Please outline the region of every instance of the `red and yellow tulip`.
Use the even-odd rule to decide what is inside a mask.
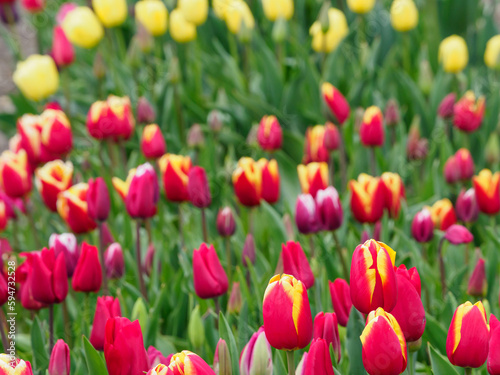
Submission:
[[[62,110],[54,109],[46,109],[40,116],[39,120],[41,128],[41,142],[49,154],[52,154],[59,157],[68,153],[72,147],[72,134],[71,125],[67,116]]]
[[[449,199],[445,198],[438,201],[434,203],[432,207],[428,207],[431,213],[431,217],[435,228],[443,231],[447,229],[457,221],[455,211],[452,203]]]
[[[186,156],[171,154],[165,154],[159,159],[158,164],[162,174],[162,178],[167,199],[174,202],[182,202],[190,200],[187,188],[188,184],[188,177],[192,164],[190,157]]]
[[[385,132],[384,128],[382,111],[377,106],[371,106],[365,110],[362,123],[360,129],[360,135],[361,143],[365,146],[374,147],[378,147],[383,145],[385,138]]]
[[[345,98],[339,90],[331,84],[327,82],[322,84],[321,88],[323,103],[327,106],[329,114],[332,116],[331,120],[341,125],[346,121],[350,114],[350,108],[349,104]]]
[[[262,185],[261,198],[270,204],[276,203],[278,201],[280,194],[280,177],[279,173],[278,164],[275,159],[269,160],[262,158],[256,163],[261,171],[262,175]]]
[[[473,91],[467,91],[461,99],[454,105],[454,114],[453,123],[455,127],[465,132],[472,132],[478,129],[481,125],[483,120],[485,108],[485,100],[484,96],[480,96],[477,100]]]
[[[488,169],[483,169],[478,175],[473,177],[473,183],[477,201],[477,203],[481,212],[491,215],[497,214],[500,210],[500,172],[493,173]]]
[[[261,120],[259,124],[257,135],[257,139],[260,146],[263,150],[271,152],[281,148],[283,138],[282,131],[281,127],[277,118],[271,115],[272,116],[264,116]]]
[[[185,350],[172,356],[169,365],[159,364],[148,372],[147,375],[215,375],[215,373],[203,359],[196,354]]]
[[[57,204],[58,194],[68,189],[72,185],[73,167],[72,162],[64,162],[61,160],[57,160],[46,163],[43,167],[38,168],[35,172],[35,183],[40,194],[45,204],[51,211],[56,212],[57,210]]]
[[[16,359],[12,362],[12,357],[8,354],[0,354],[0,373],[8,375],[32,375],[33,373],[32,368],[30,362],[25,361],[21,359]]]
[[[27,154],[23,149],[16,153],[6,150],[0,156],[0,187],[8,196],[13,198],[24,197],[31,191],[32,185],[31,173],[29,172],[28,159]]]
[[[88,207],[86,197],[88,187],[88,183],[79,183],[72,186],[58,195],[57,204],[57,210],[62,219],[63,219],[74,233],[84,233],[92,230],[96,228],[96,223],[88,216]]]
[[[232,176],[232,180],[235,193],[240,203],[246,206],[250,207],[259,205],[262,197],[262,192],[263,186],[261,166],[259,163],[248,157],[243,157],[238,161],[238,165]]]
[[[328,162],[330,158],[329,150],[325,146],[325,126],[321,125],[317,125],[312,127],[308,127],[306,132],[306,136],[304,154],[303,163],[306,164],[313,162]]]
[[[165,154],[166,150],[166,145],[165,140],[159,127],[157,124],[151,124],[145,126],[143,130],[141,142],[141,150],[143,154],[146,158],[152,159],[156,159],[160,157]]]
[[[329,183],[328,168],[328,164],[325,162],[314,162],[306,165],[302,164],[297,167],[298,174],[301,187],[304,194],[311,194],[314,198],[317,192],[327,188]]]
[[[385,193],[385,206],[388,211],[390,216],[394,218],[398,218],[401,206],[401,200],[405,198],[405,190],[403,182],[401,178],[397,173],[384,172],[381,177],[384,187]]]
[[[120,139],[129,139],[135,127],[135,122],[132,111],[130,100],[128,97],[119,97],[111,95],[104,101],[98,101],[93,103],[88,113],[86,123],[89,134],[94,138],[99,139],[111,139],[116,141]]]
[[[363,173],[358,176],[358,180],[351,180],[349,184],[351,192],[351,208],[354,218],[362,223],[376,223],[382,216],[385,205],[385,186],[381,179],[377,177],[373,177],[367,174]]]

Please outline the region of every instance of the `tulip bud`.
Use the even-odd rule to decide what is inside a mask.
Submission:
[[[254,333],[249,341],[245,346],[241,352],[239,365],[240,371],[240,375],[273,375],[273,365],[271,348],[264,331],[264,327],[260,327],[258,331]]]
[[[62,22],[62,27],[67,37],[71,42],[71,43],[80,47],[89,49],[96,46],[104,36],[104,31],[102,26],[95,14],[89,7],[79,6],[67,13]]]
[[[396,252],[384,243],[373,240],[369,240],[363,244],[358,245],[354,251],[351,264],[350,281],[350,289],[352,302],[358,311],[366,314],[380,307],[387,311],[391,311],[397,303],[397,283],[394,268]]]
[[[153,36],[159,36],[164,35],[167,29],[168,11],[164,3],[160,0],[140,0],[135,5],[135,12],[136,20]]]
[[[54,248],[48,249],[44,248],[41,252],[27,253],[31,260],[32,283],[31,290],[33,299],[44,304],[52,304],[62,302],[66,297],[68,292],[67,273],[64,254],[60,253],[56,258]]]
[[[234,217],[232,211],[230,207],[227,206],[219,210],[217,217],[216,224],[219,235],[223,237],[227,237],[232,236],[235,232],[236,227]]]
[[[325,125],[324,142],[324,146],[327,150],[332,151],[338,149],[341,141],[339,131],[337,127],[333,123],[329,122],[328,121]]]
[[[349,32],[347,21],[344,13],[340,10],[335,8],[329,7],[330,3],[323,3],[317,22],[316,20],[309,30],[309,33],[312,37],[312,47],[315,52],[330,53],[337,49],[340,44]],[[339,122],[342,123],[342,122],[339,118]]]
[[[484,55],[484,60],[486,65],[490,68],[495,69],[499,69],[500,45],[500,35],[496,35],[491,37],[487,43]]]
[[[441,41],[438,54],[439,60],[442,65],[445,72],[452,73],[458,73],[462,71],[467,65],[468,61],[468,52],[467,45],[464,39],[457,35],[451,35]]]
[[[213,111],[210,111],[207,118],[207,122],[211,130],[216,133],[222,130],[222,128],[224,124],[224,116],[220,111],[216,110],[211,110]]]
[[[102,281],[102,272],[97,247],[90,245],[83,241],[80,257],[76,266],[72,281],[72,286],[75,291],[79,292],[91,292],[98,293],[100,289]]]
[[[35,183],[45,205],[53,212],[57,212],[57,204],[58,194],[68,189],[72,185],[73,170],[73,166],[71,162],[67,162],[65,163],[60,160],[55,160],[45,164],[43,167],[39,168],[35,171]]]
[[[39,101],[52,95],[58,90],[59,84],[59,76],[55,62],[50,56],[34,54],[30,56],[25,60],[18,63],[12,78],[14,82],[19,89],[27,98],[35,101]]]
[[[468,301],[458,307],[453,316],[448,333],[446,344],[446,350],[448,358],[453,365],[461,367],[468,367],[477,368],[483,365],[487,358],[488,354],[490,333],[483,304],[480,301],[473,305]]]
[[[406,32],[413,29],[417,26],[419,17],[418,10],[413,0],[395,0],[392,4],[390,9],[391,23],[394,29],[400,32]]]
[[[141,124],[151,124],[155,122],[156,115],[154,110],[152,106],[146,97],[143,96],[138,99],[136,112],[137,110],[137,122]]]
[[[191,343],[195,348],[201,348],[205,341],[205,329],[201,318],[199,305],[197,305],[191,313],[188,326],[188,336]]]
[[[465,181],[470,180],[474,174],[474,162],[470,153],[468,149],[461,148],[452,156],[446,162],[444,171],[446,179],[448,183],[454,183],[460,180]]]
[[[213,367],[216,374],[219,375],[232,375],[232,371],[231,360],[229,351],[228,347],[226,343],[223,339],[219,339],[219,341],[216,347],[214,358],[214,363]]]
[[[413,219],[411,229],[412,235],[414,239],[418,242],[423,243],[428,242],[433,239],[434,233],[434,224],[432,220],[431,213],[428,208],[424,208],[418,212]]]
[[[250,207],[259,205],[262,194],[262,172],[259,164],[249,157],[243,157],[238,162],[238,166],[232,175],[232,180],[235,193],[240,203],[246,206]]]
[[[473,241],[473,236],[467,228],[461,225],[453,224],[446,230],[444,237],[451,243],[455,245],[463,244],[468,243]]]
[[[24,197],[31,191],[32,186],[31,175],[28,168],[28,160],[26,152],[24,150],[20,150],[17,154],[10,151],[4,151],[0,156],[0,187],[9,197],[13,198]]]
[[[407,155],[409,160],[422,160],[427,156],[428,152],[428,142],[426,138],[421,138],[419,129],[417,125],[412,125],[409,132],[407,146]]]
[[[405,190],[403,182],[400,176],[396,173],[384,172],[381,177],[384,189],[385,201],[385,207],[389,213],[390,217],[397,218],[399,214],[401,207],[401,200],[405,198]]]
[[[198,26],[202,25],[206,20],[208,15],[208,11],[209,7],[208,0],[180,0],[177,5],[183,16],[187,21],[194,24]]]
[[[233,285],[231,290],[230,297],[228,303],[228,309],[229,313],[238,314],[240,311],[242,307],[242,297],[239,282],[233,282]]]
[[[208,182],[205,170],[204,168],[198,166],[194,166],[190,171],[188,177],[188,184],[187,189],[190,201],[195,206],[202,209],[210,206],[211,202],[211,196]]]
[[[398,103],[395,99],[390,99],[387,103],[384,116],[387,126],[393,126],[398,124],[400,120],[400,115]]]
[[[186,156],[171,154],[166,154],[160,158],[158,162],[161,172],[166,196],[168,200],[175,202],[181,202],[189,200],[189,197],[187,189],[188,181],[188,176],[192,165],[190,157]]]
[[[110,208],[110,201],[108,189],[106,183],[102,177],[98,177],[95,179],[90,179],[88,183],[88,189],[86,198],[88,206],[88,214],[92,220],[96,221],[101,222],[105,221],[108,217]]]
[[[272,152],[281,148],[282,144],[283,137],[282,133],[282,129],[279,122],[275,116],[264,116],[261,120],[259,124],[258,130],[257,137],[258,142],[261,148],[266,151]]]
[[[283,273],[294,276],[294,277],[304,283],[307,289],[308,289],[314,285],[314,276],[306,256],[299,242],[290,241],[285,244],[282,244],[281,260],[283,265]]]
[[[189,147],[196,148],[201,148],[205,143],[205,139],[201,125],[197,124],[195,124],[189,129],[187,137],[187,143]]]
[[[43,0],[21,0],[21,3],[24,9],[31,13],[38,13],[40,12],[44,9],[45,5],[45,1]]]
[[[347,0],[347,5],[352,12],[359,14],[365,14],[371,11],[375,5],[375,0]]]
[[[53,248],[56,259],[60,253],[64,254],[65,263],[66,265],[67,277],[70,278],[72,277],[78,261],[79,257],[79,252],[77,240],[74,234],[70,233],[65,233],[61,234],[51,234],[49,241],[49,248]]]
[[[110,279],[118,279],[124,276],[125,270],[125,266],[123,253],[121,245],[118,243],[112,243],[106,250],[104,254],[104,260],[107,277]]]
[[[456,204],[456,212],[457,218],[461,221],[465,223],[470,223],[476,221],[478,217],[479,211],[475,192],[473,188],[467,189],[469,190],[462,189],[457,199]]]
[[[365,111],[360,129],[360,135],[361,143],[365,146],[369,147],[373,147],[382,146],[384,142],[385,136],[384,126],[383,121],[383,116],[381,111],[377,106],[372,106],[365,110]]]
[[[325,126],[321,125],[316,125],[316,126],[308,128],[306,132],[306,137],[304,154],[303,163],[306,164],[313,162],[328,162],[330,158],[330,154],[329,150],[325,146]]]
[[[247,267],[249,261],[251,264],[255,264],[256,254],[254,239],[253,235],[250,232],[246,237],[242,253],[242,262],[245,267]]]
[[[475,131],[481,126],[483,120],[485,108],[485,99],[483,95],[476,99],[475,94],[471,91],[467,91],[461,99],[454,105],[454,112],[453,125],[458,129],[468,133]]]
[[[53,347],[50,359],[48,371],[48,375],[70,375],[71,366],[70,365],[70,350],[68,345],[60,338]]]
[[[89,341],[93,346],[96,350],[102,351],[104,347],[105,326],[108,319],[121,316],[121,309],[119,300],[116,298],[107,296],[97,297],[96,309],[93,320],[91,333]]]
[[[166,145],[165,140],[161,131],[157,124],[151,124],[144,127],[141,140],[141,150],[144,156],[149,159],[156,159],[162,156],[166,151]]]
[[[316,316],[314,320],[314,325],[313,340],[320,339],[324,339],[327,347],[331,344],[336,355],[336,363],[340,362],[341,354],[341,349],[338,328],[337,318],[335,313],[327,313],[319,312]],[[314,344],[314,340],[311,346],[311,348]]]
[[[438,108],[438,116],[444,119],[449,119],[453,117],[454,111],[454,107],[456,99],[456,94],[452,92],[445,96],[442,100]]]
[[[321,90],[322,94],[323,104],[327,106],[329,110],[329,117],[332,121],[338,123],[341,127],[350,115],[350,108],[348,102],[339,90],[335,88],[332,84],[326,82],[322,84]]]
[[[135,121],[133,117],[130,99],[127,97],[120,97],[109,95],[106,101],[97,101],[92,104],[87,115],[86,125],[89,133],[92,137],[99,140],[106,139],[116,141],[122,139],[126,140],[130,138],[135,127]]]
[[[483,258],[479,258],[471,276],[468,283],[467,294],[474,297],[485,297],[487,290],[487,283],[485,267],[485,262]]]
[[[132,321],[138,320],[142,330],[145,330],[147,326],[148,318],[148,312],[143,300],[140,296],[134,304],[132,309],[131,316]]]
[[[243,42],[248,40],[250,31],[254,28],[255,24],[255,20],[247,3],[243,1],[233,1],[230,6],[226,9],[225,13],[226,15],[225,19],[227,27],[232,34],[238,35]]]
[[[351,180],[349,186],[352,193],[350,202],[353,215],[355,219],[362,223],[375,223],[382,218],[385,205],[385,189],[383,181],[379,178],[362,173],[358,176],[358,180]]]
[[[283,18],[278,18],[280,19],[277,19],[273,26],[272,31],[272,40],[276,43],[282,43],[286,38],[289,34],[289,30],[287,20]]]
[[[290,275],[283,274],[282,276],[276,275],[271,279],[264,295],[263,310],[264,329],[269,343],[275,348],[281,350],[293,350],[305,348],[310,343],[312,336],[312,317],[306,287],[301,281]]]
[[[490,164],[496,164],[500,162],[500,143],[498,134],[496,132],[492,132],[494,133],[491,133],[486,144],[485,149],[485,158],[487,163]]]
[[[328,164],[324,162],[319,163],[315,162],[306,165],[300,164],[297,168],[300,183],[302,190],[303,194],[311,194],[315,198],[318,191],[321,190],[326,189],[329,183],[328,170]]]
[[[335,311],[338,322],[342,327],[346,327],[349,319],[350,312],[352,307],[352,303],[350,293],[350,289],[348,284],[344,279],[337,278],[333,282],[329,281],[330,294],[334,311]]]
[[[75,53],[74,49],[72,45],[66,36],[61,26],[56,26],[53,31],[52,49],[50,54],[54,61],[58,67],[64,67],[72,64],[75,58]]]
[[[149,346],[147,350],[147,355],[152,368],[160,364],[165,364],[163,365],[170,363],[170,361],[172,354],[166,357],[162,354],[162,352],[157,349],[153,346]]]
[[[127,17],[128,10],[127,7],[127,2],[124,0],[92,0],[92,7],[96,14],[99,19],[105,27],[110,28],[118,26],[124,23]]]
[[[473,183],[477,201],[480,211],[489,215],[494,215],[500,211],[500,172],[493,173],[488,169],[483,169],[478,175],[473,177]]]
[[[456,223],[456,215],[454,210],[453,205],[449,199],[442,199],[434,203],[434,204],[430,209],[432,219],[435,228],[444,231],[452,225]]]
[[[272,204],[276,203],[279,199],[280,191],[280,177],[279,172],[278,165],[275,159],[269,160],[262,158],[257,162],[257,164],[262,174],[262,185],[261,189],[262,199],[268,203]]]
[[[309,194],[302,194],[298,196],[296,204],[295,222],[300,233],[307,234],[313,233],[320,229],[321,225],[316,203],[313,197]],[[325,214],[328,207],[325,207]],[[323,189],[318,191],[324,191]],[[334,222],[336,219],[334,217]]]
[[[203,299],[214,298],[220,296],[226,293],[228,288],[228,281],[227,276],[212,245],[208,246],[204,243],[202,243],[199,249],[194,249],[193,254],[193,268],[194,286],[197,296]]]
[[[262,3],[265,17],[269,20],[274,22],[280,19],[289,20],[293,16],[294,10],[294,4],[292,0],[280,0],[276,1],[270,0],[264,0]]]
[[[500,344],[500,331],[498,328],[500,327],[500,323],[496,317],[491,313],[489,322],[490,326],[490,330],[491,334],[489,344],[489,352],[487,360],[487,370],[490,375],[496,375],[500,374],[500,350],[499,352]]]
[[[407,364],[407,351],[406,342],[398,322],[394,316],[387,312],[383,308],[379,308],[370,312],[367,318],[367,323],[360,337],[362,345],[362,357],[364,368],[370,375],[387,374],[397,375],[405,371]]]

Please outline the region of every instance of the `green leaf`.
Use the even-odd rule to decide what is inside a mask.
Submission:
[[[233,333],[227,321],[222,312],[219,312],[219,332],[220,338],[224,339],[228,346],[230,354],[233,374],[238,374],[239,372],[238,361],[239,363],[239,353]]]
[[[443,325],[431,315],[427,314],[426,317],[426,328],[423,336],[423,340],[433,344],[435,346],[440,350],[446,350],[446,343],[447,331]]]
[[[347,328],[347,352],[349,359],[349,374],[360,374],[358,375],[366,374],[363,364],[362,359],[362,344],[360,338],[360,336],[362,333],[365,325],[361,313],[352,307]]]
[[[36,317],[31,328],[31,344],[33,352],[33,357],[34,367],[38,370],[47,370],[49,362],[49,358],[45,344],[45,337],[42,332],[39,318]]]
[[[449,362],[446,357],[441,354],[428,342],[428,351],[431,363],[432,371],[434,375],[457,375],[459,374],[455,368]]]
[[[102,358],[98,352],[93,347],[85,336],[82,336],[84,354],[88,372],[88,374],[101,374],[103,375],[108,373],[106,366]]]

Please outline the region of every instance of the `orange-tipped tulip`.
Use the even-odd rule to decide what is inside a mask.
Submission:
[[[370,375],[398,375],[405,371],[407,364],[407,348],[405,338],[397,321],[394,316],[380,308],[375,311],[372,311],[368,316],[366,325],[360,337],[362,345],[362,358],[365,369]]]
[[[394,267],[396,252],[384,243],[373,240],[369,240],[362,244],[358,245],[355,250],[352,257],[350,277],[350,288],[352,303],[360,312],[367,314],[371,311],[381,307],[390,312],[396,304],[398,291],[395,271]]]
[[[71,162],[64,163],[61,159],[46,163],[43,167],[36,170],[35,175],[36,177],[35,182],[38,190],[45,204],[51,211],[56,212],[57,210],[57,204],[58,194],[68,189],[72,185],[73,167]]]
[[[476,195],[477,203],[481,212],[491,215],[497,214],[500,210],[500,172],[493,173],[488,169],[483,169],[478,175],[473,177],[473,183]]]
[[[328,164],[325,162],[315,162],[305,165],[302,164],[297,167],[299,179],[303,194],[311,194],[315,198],[318,191],[322,190],[327,188],[329,183],[328,170]]]
[[[166,150],[166,145],[165,140],[161,131],[157,124],[151,124],[144,127],[142,135],[141,144],[141,150],[143,154],[146,158],[153,159],[161,158],[160,157],[165,154]]]
[[[331,115],[331,120],[341,125],[346,121],[350,114],[350,109],[349,105],[347,101],[340,91],[331,84],[327,82],[324,82],[321,87],[323,102],[328,108],[329,115]]]
[[[57,210],[62,219],[63,219],[74,233],[84,233],[95,229],[97,225],[88,215],[88,205],[86,200],[86,196],[88,189],[88,183],[79,183],[74,185],[65,191],[61,192],[58,196],[57,205]]]
[[[384,184],[380,178],[371,176],[364,173],[359,175],[358,180],[351,180],[349,185],[352,193],[351,198],[351,208],[354,218],[362,223],[376,223],[383,215],[383,210],[386,205],[385,190]]]
[[[458,307],[453,316],[448,333],[446,344],[447,357],[454,366],[477,368],[484,364],[488,356],[490,332],[484,307],[482,303],[478,302],[473,305],[468,301]]]
[[[383,145],[385,138],[385,133],[383,121],[383,116],[380,108],[375,106],[371,106],[365,110],[362,123],[360,129],[360,135],[361,143],[365,146],[374,147],[378,147]]]
[[[20,150],[17,154],[10,151],[4,151],[0,156],[0,187],[8,196],[13,198],[24,197],[31,191],[32,183],[31,175],[29,171],[28,160],[26,152],[24,150]]]
[[[450,200],[445,198],[438,201],[434,203],[432,207],[429,208],[431,213],[432,220],[436,229],[445,230],[457,222],[455,211],[452,204]]]
[[[454,106],[454,114],[453,123],[455,127],[465,132],[472,132],[478,129],[481,125],[483,120],[485,108],[485,100],[484,96],[481,96],[476,100],[475,94],[471,91],[467,91],[464,95]]]
[[[166,196],[168,200],[175,202],[182,202],[190,200],[187,188],[188,184],[188,177],[192,164],[190,157],[186,156],[171,154],[165,154],[158,161],[162,176]]]
[[[396,173],[384,172],[381,177],[384,186],[385,194],[385,206],[389,213],[392,218],[398,218],[401,206],[401,200],[405,198],[405,190],[403,182],[400,176]]]
[[[87,115],[87,128],[89,133],[93,138],[101,140],[106,139],[117,141],[121,139],[127,140],[132,134],[135,126],[135,122],[132,111],[130,100],[128,97],[119,97],[111,95],[104,101],[98,101],[93,103]]]
[[[326,128],[322,125],[316,125],[316,126],[307,128],[306,134],[304,154],[303,163],[306,164],[313,162],[329,162],[330,156],[330,152],[325,146],[325,134]]]
[[[270,160],[264,159],[266,158],[261,158],[257,163],[262,173],[262,189],[261,196],[263,200],[270,204],[276,203],[279,199],[280,193],[280,177],[279,173],[278,164],[274,159]]]
[[[313,329],[312,317],[307,292],[305,285],[294,277],[290,275],[283,274],[283,275],[275,275],[270,281],[264,295],[263,306],[263,316],[265,333],[270,345],[277,349],[284,350],[292,350],[301,349],[307,346],[310,342],[312,337]]]
[[[272,116],[264,116],[261,120],[259,124],[257,135],[257,139],[260,146],[263,150],[271,152],[275,151],[281,148],[283,136],[281,127],[276,117],[271,115]]]
[[[250,207],[259,205],[262,194],[262,172],[259,163],[248,157],[243,157],[238,161],[238,165],[232,176],[232,180],[235,194],[241,204]]]

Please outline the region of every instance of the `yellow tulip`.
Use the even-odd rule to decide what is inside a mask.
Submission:
[[[198,26],[203,24],[206,20],[208,15],[208,8],[209,10],[208,0],[178,0],[178,8],[182,13],[185,20]]]
[[[225,14],[225,18],[227,26],[231,33],[238,35],[244,25],[246,29],[253,29],[255,25],[255,21],[250,9],[247,4],[247,3],[241,0],[233,0],[227,8]]]
[[[13,81],[23,94],[27,98],[37,101],[44,99],[55,93],[58,89],[59,85],[59,74],[55,63],[51,57],[47,55],[41,55],[35,54],[28,57],[25,61],[19,62],[13,76]]]
[[[144,28],[153,36],[159,36],[165,34],[167,27],[168,15],[168,11],[164,3],[160,0],[141,0],[135,4],[135,13],[137,21],[141,23]]]
[[[360,14],[364,14],[369,12],[372,10],[375,5],[375,0],[347,0],[347,4],[349,8],[352,12]]]
[[[220,19],[225,20],[226,11],[232,2],[234,0],[212,0],[212,7],[216,16]]]
[[[109,28],[121,25],[126,19],[128,11],[127,6],[126,0],[92,0],[92,5],[95,12],[101,22],[102,22],[104,26]]]
[[[487,43],[485,52],[484,56],[484,60],[486,65],[491,68],[496,69],[500,68],[500,35],[496,35],[491,38]]]
[[[312,48],[317,52],[329,53],[336,49],[340,43],[348,33],[348,26],[346,18],[343,12],[335,8],[330,8],[328,11],[329,27],[326,33],[323,33],[321,22],[319,21],[314,22],[310,29],[310,34],[312,37]]]
[[[293,16],[294,10],[294,5],[293,0],[262,0],[263,8],[265,16],[271,21],[275,21],[280,18],[288,20]]]
[[[183,13],[179,8],[173,10],[170,16],[170,33],[172,37],[176,42],[181,43],[186,43],[196,39],[197,33],[195,24],[187,21],[184,17]]]
[[[441,43],[439,47],[439,54],[438,52],[439,61],[442,63],[444,71],[451,73],[457,73],[462,71],[466,66],[468,62],[468,52],[467,45],[464,39],[457,35],[453,35],[444,39]]]
[[[405,32],[410,30],[416,27],[418,23],[419,14],[416,6],[413,0],[394,0],[391,6],[390,13],[391,19],[391,23],[394,29],[400,32]]]
[[[94,13],[89,7],[81,6],[70,11],[64,18],[62,25],[65,34],[71,43],[83,48],[92,48],[98,44],[105,34],[101,23]]]

